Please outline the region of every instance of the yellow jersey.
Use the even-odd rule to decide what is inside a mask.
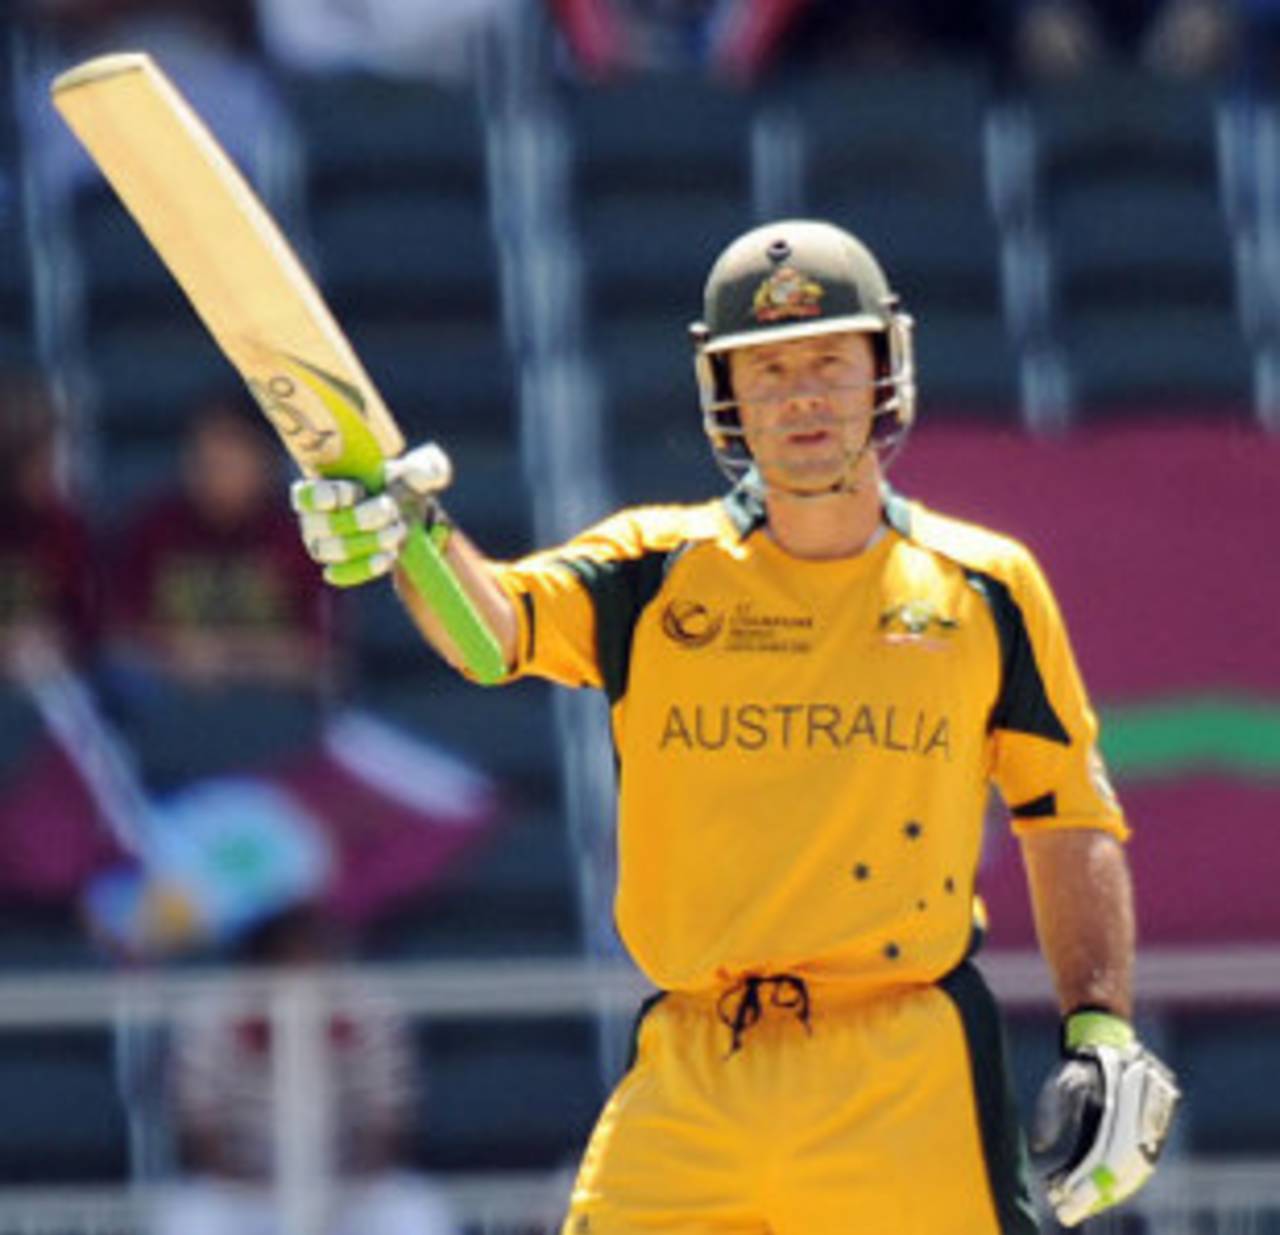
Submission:
[[[699,991],[756,974],[788,973],[877,989],[933,981],[954,967],[970,949],[982,908],[974,890],[989,786],[1000,789],[1018,833],[1047,828],[1098,828],[1124,838],[1127,828],[1096,751],[1096,726],[1056,604],[1034,557],[1015,540],[928,511],[886,490],[884,523],[876,540],[856,557],[804,560],[787,554],[768,536],[761,500],[744,488],[702,505],[626,509],[561,546],[497,568],[497,579],[515,603],[520,625],[517,673],[607,691],[619,772],[617,927],[637,964],[658,987]]]

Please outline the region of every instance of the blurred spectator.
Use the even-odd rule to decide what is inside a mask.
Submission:
[[[745,83],[759,75],[769,65],[797,18],[814,0],[547,0],[571,53],[585,75],[598,79],[634,72],[697,68]]]
[[[125,50],[146,51],[171,76],[235,161],[271,198],[270,176],[288,125],[275,85],[260,63],[255,0],[16,0],[28,22],[42,31],[56,64],[40,68],[65,67],[96,55]],[[56,197],[89,186],[99,187],[102,178],[51,106],[43,79],[18,92],[19,104],[37,179]]]
[[[121,855],[97,773],[109,772],[110,760],[93,760],[97,717],[93,700],[80,675],[92,664],[98,631],[96,571],[85,520],[68,498],[58,464],[58,416],[44,384],[29,375],[9,375],[0,380],[0,900],[28,908],[68,909],[88,877]]]
[[[901,0],[891,6],[875,0],[548,0],[572,53],[587,76],[602,77],[639,70],[696,68],[737,84],[749,84],[784,62],[811,66],[816,61],[890,64],[917,59],[937,42],[983,42],[988,5],[957,5],[941,0]]]
[[[0,665],[11,677],[17,649],[38,639],[80,665],[89,660],[97,631],[97,593],[93,560],[85,520],[66,495],[57,464],[58,416],[43,383],[27,375],[8,375],[0,380]]]
[[[275,1165],[271,1027],[265,1017],[237,1015],[232,1004],[209,1000],[187,1009],[174,1031],[170,1080],[184,1157],[197,1179],[175,1192],[155,1223],[157,1235],[280,1230],[271,1218],[269,1198],[251,1199],[243,1185],[270,1185]],[[339,1187],[331,1231],[352,1235],[444,1235],[454,1229],[443,1202],[424,1179],[401,1168],[418,1094],[408,1025],[390,1010],[363,999],[332,1015],[326,1034],[331,1111],[322,1126],[333,1131],[328,1154]],[[304,905],[267,919],[233,951],[233,961],[276,968],[334,963],[343,951],[332,924],[312,906]]]
[[[495,19],[526,0],[453,0],[415,5],[398,0],[364,0],[358,5],[346,0],[259,0],[258,7],[264,45],[271,56],[288,69],[308,72],[366,71],[404,77],[465,81],[477,62],[476,37],[491,27]]]
[[[1275,95],[1280,81],[1280,0],[1235,0],[1239,23],[1238,53],[1236,59],[1237,83],[1244,93],[1271,97]]]
[[[188,1008],[176,1026],[171,1047],[171,1092],[188,1179],[160,1203],[153,1229],[154,1235],[285,1235],[270,1194],[255,1191],[271,1184],[275,1167],[272,1026],[264,1016],[239,1013],[233,1000],[210,999]],[[317,1083],[313,1098],[330,1098],[331,1110],[321,1116],[321,1125],[331,1133],[328,1156],[336,1186],[328,1235],[450,1235],[456,1228],[446,1203],[429,1181],[403,1167],[418,1097],[412,1044],[406,1023],[391,1010],[364,999],[332,1014],[325,1033],[326,1083]],[[231,959],[247,965],[294,967],[335,962],[342,951],[331,924],[312,906],[303,905],[266,920],[237,947]]]
[[[284,968],[339,964],[347,951],[343,931],[324,905],[337,869],[332,848],[315,819],[277,789],[251,780],[226,780],[186,792],[154,814],[141,866],[121,868],[96,882],[85,904],[97,938],[122,957],[160,959],[201,950],[237,966]],[[123,1078],[134,1114],[159,1111],[173,1124],[180,1176],[156,1207],[152,1230],[159,1235],[284,1235],[270,1189],[277,1169],[273,1034],[270,1018],[231,989],[188,1002],[159,1053],[131,1050]],[[335,1191],[330,1235],[448,1235],[454,1228],[445,1206],[430,1183],[403,1167],[421,1096],[408,1026],[394,1010],[359,994],[341,1000],[322,1031],[327,1063],[309,1091]]]
[[[873,0],[812,0],[801,13],[786,46],[782,50],[782,59],[801,73],[826,64],[837,71],[851,67],[879,68],[926,63],[940,53],[983,56],[994,34],[993,1],[958,5],[951,0],[908,0],[888,6]]]
[[[119,535],[119,557],[112,578],[108,687],[115,714],[137,754],[147,790],[158,798],[158,826],[148,848],[197,826],[170,822],[201,791],[201,806],[215,810],[209,787],[232,775],[260,787],[273,786],[322,830],[340,858],[340,875],[327,890],[327,905],[349,923],[361,923],[425,889],[447,865],[485,834],[498,811],[493,783],[473,768],[366,715],[331,708],[333,669],[328,617],[336,599],[298,542],[284,487],[274,472],[283,456],[259,413],[216,397],[191,419],[175,490],[153,499]],[[225,808],[234,814],[242,805],[234,799]]]
[[[327,624],[329,598],[317,571],[298,546],[277,473],[278,452],[261,417],[230,397],[214,396],[194,415],[183,450],[178,488],[147,505],[121,536],[119,557],[112,576],[111,649],[115,664],[190,689],[208,690],[244,682],[318,690],[328,682],[331,666]]]
[[[247,49],[252,47],[256,39],[255,0],[18,0],[18,8],[28,18],[61,36],[72,45],[110,43],[122,29],[145,27],[155,28],[180,26],[202,32],[209,41]]]
[[[1073,77],[1104,61],[1116,56],[1139,63],[1153,73],[1174,77],[1205,76],[1225,66],[1232,46],[1234,26],[1232,6],[1227,0],[1095,0],[997,0],[1004,10],[1009,67],[1015,77],[1052,81]]]

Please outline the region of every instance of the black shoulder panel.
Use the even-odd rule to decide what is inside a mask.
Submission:
[[[1000,691],[989,721],[989,728],[1021,732],[1069,745],[1070,736],[1049,701],[1020,608],[1006,584],[989,574],[968,568],[965,572],[968,582],[986,601],[992,613],[999,640],[1001,656],[1001,676]]]
[[[582,582],[590,595],[595,612],[597,629],[597,654],[605,692],[611,704],[622,698],[627,688],[634,628],[643,610],[660,589],[670,563],[685,546],[681,545],[676,550],[650,551],[638,557],[601,561],[589,558],[566,558],[562,561]]]
[[[532,597],[527,592],[521,592],[518,596],[525,616],[527,633],[524,653],[527,659],[531,659],[535,656],[536,642],[536,612]]]
[[[1010,811],[1012,817],[1022,819],[1053,818],[1057,813],[1057,807],[1056,794],[1049,792],[1029,801],[1013,806]]]

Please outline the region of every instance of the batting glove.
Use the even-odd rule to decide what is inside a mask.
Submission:
[[[385,490],[371,497],[363,486],[352,480],[327,478],[295,480],[290,491],[292,507],[298,515],[303,542],[311,558],[323,567],[326,581],[338,587],[356,586],[387,574],[394,566],[413,524],[422,523],[441,548],[450,528],[437,497],[452,482],[452,464],[442,448],[431,442],[384,464]]]
[[[1063,1024],[1063,1061],[1044,1086],[1038,1099],[1030,1145],[1046,1173],[1047,1195],[1058,1221],[1072,1227],[1133,1195],[1150,1178],[1166,1141],[1181,1094],[1172,1072],[1139,1043],[1128,1021],[1101,1011],[1080,1011],[1069,1016]]]

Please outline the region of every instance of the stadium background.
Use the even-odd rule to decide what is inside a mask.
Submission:
[[[8,12],[0,134],[0,359],[8,372],[42,372],[60,403],[67,480],[99,524],[172,474],[184,409],[228,372],[130,223],[80,160],[43,101],[47,80],[83,51],[149,41],[255,181],[299,247],[411,440],[438,436],[457,461],[452,511],[482,545],[501,556],[562,536],[622,502],[696,499],[719,485],[699,430],[685,338],[707,265],[726,239],[763,217],[814,213],[853,228],[882,258],[919,327],[921,421],[892,473],[901,490],[1025,538],[1053,578],[1104,725],[1103,749],[1132,818],[1145,964],[1139,978],[1143,1028],[1184,1077],[1190,1097],[1169,1170],[1144,1208],[1099,1230],[1280,1230],[1280,1132],[1271,1079],[1280,1069],[1280,668],[1276,531],[1280,516],[1280,123],[1269,81],[1242,51],[1257,4],[1233,7],[1241,40],[1210,73],[1163,75],[1117,51],[1064,80],[1023,79],[981,26],[879,45],[793,43],[750,63],[680,44],[622,66],[580,21],[591,5],[458,4],[458,22],[406,22],[416,41],[318,20],[302,38],[304,4],[260,4],[250,40],[222,54],[176,30],[199,6],[142,6],[116,29],[72,30],[27,5]],[[359,956],[373,982],[401,973],[429,1086],[411,1157],[453,1187],[473,1230],[538,1230],[624,1050],[623,1001],[576,985],[559,963],[586,956],[615,976],[620,963],[608,923],[610,758],[596,703],[527,684],[496,693],[461,686],[422,649],[383,590],[343,600],[351,663],[340,698],[464,758],[498,786],[502,812],[487,837],[361,935]],[[114,968],[87,936],[79,908],[7,897],[0,907],[0,1100],[0,1230],[121,1230],[134,1219],[121,1187],[159,1169],[122,1100],[120,1004],[102,995],[100,1025],[75,1024],[49,985],[49,1028],[20,1002],[53,973],[93,993]],[[1053,1053],[1053,1013],[1024,956],[1034,943],[1014,850],[995,826],[982,878],[992,911],[991,962],[1008,993],[1023,1100]],[[431,1015],[434,964],[513,962],[535,992],[562,991],[555,1016]],[[155,793],[244,758],[243,702],[146,736]],[[34,731],[29,699],[6,687],[5,764]],[[256,749],[288,750],[291,730],[272,734],[269,710],[259,716]]]

